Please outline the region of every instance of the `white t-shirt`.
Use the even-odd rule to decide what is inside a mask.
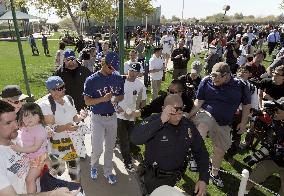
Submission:
[[[64,131],[59,133],[55,131],[55,133],[51,140],[50,140],[52,145],[51,152],[54,155],[58,155],[58,158],[61,158],[65,160],[72,160],[74,159],[76,155],[76,151],[73,145],[73,143],[69,136],[68,131]],[[63,106],[55,101],[56,106],[55,117],[55,125],[64,125],[69,123],[73,123],[73,118],[77,113],[75,106],[70,103],[68,98],[65,95],[63,98],[64,102]],[[50,103],[48,99],[48,95],[47,95],[41,99],[38,103],[42,110],[44,116],[45,115],[53,115]]]
[[[162,68],[164,67],[164,60],[160,57],[158,58],[154,55],[150,58],[149,63],[149,71],[156,69],[161,69],[159,72],[151,73],[150,74],[151,79],[154,80],[161,80],[163,76],[163,70]]]
[[[146,89],[144,85],[139,79],[135,79],[135,81],[133,82],[131,82],[126,79],[124,85],[124,99],[118,103],[118,106],[122,108],[125,112],[129,110],[130,111],[134,111],[137,109],[136,105],[138,96],[139,94],[142,96],[141,100],[146,100],[147,96],[146,93]],[[120,113],[117,113],[117,118],[125,120],[133,121],[135,120],[134,117],[130,117],[129,115],[125,115],[124,111]]]
[[[57,67],[58,67],[63,65],[64,55],[64,50],[58,50],[56,53],[55,65],[57,65]]]
[[[0,152],[1,156],[0,163],[0,190],[12,185],[17,194],[25,194],[26,192],[26,185],[25,180],[29,170],[29,159],[26,153],[18,153],[13,150],[12,150],[10,146],[6,146],[0,145]]]
[[[161,43],[163,47],[162,53],[170,54],[172,51],[172,50],[174,43],[174,38],[172,36],[164,35],[161,39]]]

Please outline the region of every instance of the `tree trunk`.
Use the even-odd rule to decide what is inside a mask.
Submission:
[[[77,19],[73,14],[71,10],[70,6],[67,2],[66,5],[66,6],[68,13],[70,16],[72,20],[76,30],[77,34],[80,35],[80,30],[79,25],[77,21]]]

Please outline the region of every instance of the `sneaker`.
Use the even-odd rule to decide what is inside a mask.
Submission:
[[[97,179],[98,175],[98,171],[97,168],[93,167],[91,167],[90,175],[93,180]]]
[[[126,170],[130,172],[134,172],[135,170],[135,169],[132,163],[128,164],[125,164],[125,166]]]
[[[108,183],[112,185],[116,183],[117,181],[116,176],[113,174],[112,174],[108,175],[109,176],[104,175],[108,181]]]
[[[216,186],[221,188],[225,186],[224,185],[223,181],[220,177],[219,175],[215,176],[210,172],[210,176],[212,180],[212,183],[216,185]]]

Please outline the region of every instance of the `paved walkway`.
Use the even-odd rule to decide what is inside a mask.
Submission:
[[[90,164],[91,146],[91,135],[86,135],[85,141],[87,152],[87,156],[85,160],[81,160],[81,182],[84,190],[87,196],[113,196],[111,195],[120,196],[141,196],[140,189],[138,183],[136,179],[136,173],[128,173],[124,167],[124,166],[119,149],[116,148],[114,151],[114,156],[113,160],[114,164],[114,172],[116,173],[118,181],[115,185],[110,185],[107,181],[103,174],[103,167],[102,169],[103,161],[103,154],[99,161],[100,164],[99,169],[99,173],[98,177],[95,181],[90,178],[90,167],[89,162]],[[66,171],[60,178],[69,181],[70,178]],[[137,161],[135,164],[138,165]]]

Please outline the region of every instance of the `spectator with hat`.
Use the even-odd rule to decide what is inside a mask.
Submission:
[[[62,175],[65,170],[65,163],[67,164],[68,172],[72,181],[79,182],[80,180],[80,159],[77,152],[69,135],[69,132],[73,132],[77,130],[78,126],[73,123],[78,122],[85,118],[87,114],[83,113],[77,114],[73,99],[69,95],[65,95],[65,84],[63,80],[58,76],[51,76],[46,80],[45,84],[49,94],[37,101],[42,110],[44,116],[44,120],[46,124],[51,126],[54,130],[54,135],[50,138],[51,148],[50,158],[51,164],[51,173],[54,175]]]
[[[220,61],[219,55],[218,55],[216,51],[217,51],[216,46],[212,45],[209,45],[209,49],[207,53],[206,53],[204,58],[205,62],[205,67],[204,65],[206,75],[209,75],[211,72],[213,66]]]
[[[21,109],[23,102],[25,102],[28,97],[28,95],[23,94],[18,85],[8,85],[3,88],[3,89],[0,96],[1,96],[2,100],[9,103],[10,104],[14,107],[15,107],[15,111],[16,113]]]
[[[213,66],[211,74],[203,79],[200,84],[197,91],[193,109],[191,111],[188,116],[192,118],[204,140],[205,140],[208,133],[213,142],[212,169],[210,174],[214,184],[220,187],[224,186],[223,182],[218,173],[225,153],[230,147],[232,142],[231,139],[231,129],[229,125],[233,122],[234,115],[241,102],[242,104],[242,118],[240,123],[238,124],[237,129],[239,129],[239,134],[243,133],[246,129],[246,126],[250,110],[251,97],[248,86],[243,81],[231,76],[230,68],[228,64],[221,62]]]
[[[124,81],[122,77],[118,74],[119,66],[119,58],[118,54],[113,52],[108,52],[102,60],[102,65],[101,70],[88,77],[85,82],[84,89],[84,99],[87,106],[90,106],[91,112],[91,128],[93,129],[92,142],[91,169],[90,173],[93,180],[97,179],[98,171],[99,159],[103,151],[103,143],[105,140],[104,167],[104,175],[107,179],[110,184],[113,184],[117,182],[116,176],[112,173],[113,167],[112,159],[113,157],[113,151],[115,144],[117,133],[117,117],[115,111],[115,106],[118,102],[123,100],[124,90]]]
[[[130,143],[130,135],[134,126],[135,119],[141,115],[140,109],[144,107],[146,103],[146,99],[147,97],[146,93],[146,89],[142,81],[137,78],[140,72],[141,66],[139,62],[130,64],[126,77],[124,85],[124,99],[118,103],[117,114],[117,119],[118,129],[117,127],[118,135],[118,139],[122,156],[124,160],[125,167],[128,171],[133,172],[134,170],[133,164],[132,164],[130,148],[134,144]]]
[[[195,94],[195,92],[198,88],[199,85],[201,81],[201,77],[197,71],[196,69],[190,69],[192,70],[188,73],[179,77],[178,79],[181,80],[184,85],[185,91],[187,93],[187,97],[194,98]]]
[[[64,81],[65,87],[65,95],[69,95],[73,98],[75,107],[78,112],[86,107],[83,96],[84,84],[87,77],[91,75],[91,73],[89,69],[81,65],[79,61],[77,61],[74,51],[70,49],[66,49],[64,53],[64,58],[62,67],[56,70],[54,74],[55,75],[60,77]]]

